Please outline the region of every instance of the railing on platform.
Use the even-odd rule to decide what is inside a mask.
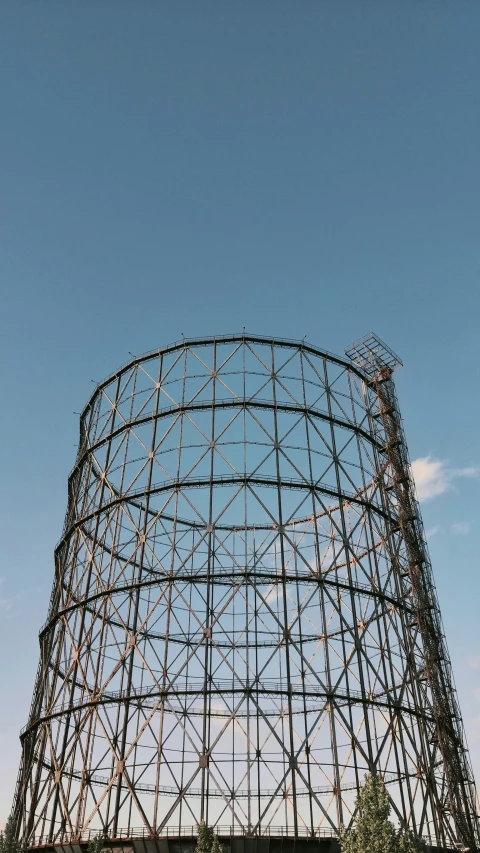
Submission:
[[[196,826],[165,827],[156,831],[144,826],[118,829],[114,832],[112,830],[92,829],[86,830],[79,835],[71,833],[61,833],[52,840],[45,836],[38,836],[31,839],[25,849],[30,851],[35,848],[87,843],[91,840],[98,838],[110,843],[126,841],[183,838],[196,838],[198,833],[198,827]],[[327,828],[318,828],[313,831],[305,827],[298,827],[297,832],[293,833],[292,827],[285,826],[245,827],[237,824],[232,826],[224,825],[215,826],[213,830],[214,834],[224,838],[229,837],[262,838],[274,837],[278,838],[325,839],[338,840],[338,832],[331,827]],[[431,846],[436,846],[435,840],[428,836],[421,836],[422,840]]]

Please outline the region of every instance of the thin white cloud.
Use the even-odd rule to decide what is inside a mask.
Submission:
[[[469,669],[476,670],[480,670],[480,657],[472,657],[467,661],[467,665]]]
[[[23,609],[13,609],[13,602],[18,600],[19,596],[11,599],[0,599],[0,616],[6,619],[12,619],[16,618],[24,612]]]
[[[471,526],[469,522],[459,522],[452,525],[452,533],[459,535],[467,535],[470,531]]]
[[[0,597],[0,615],[8,619],[13,618],[20,614],[23,611],[18,609],[18,603],[23,597],[23,593],[18,593],[11,596]],[[0,586],[3,582],[5,578],[0,578]]]
[[[452,485],[455,480],[462,477],[471,477],[478,476],[480,470],[474,467],[456,468],[450,467],[445,460],[438,460],[431,456],[420,457],[412,462],[412,470],[418,497],[420,501],[425,501],[436,497],[446,492]]]
[[[426,539],[429,540],[438,533],[439,529],[439,527],[435,526],[434,527],[427,529],[425,532]]]

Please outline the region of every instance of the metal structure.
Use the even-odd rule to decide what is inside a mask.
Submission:
[[[243,334],[183,341],[134,359],[97,387],[81,417],[79,452],[69,483],[69,502],[63,535],[55,553],[55,577],[47,621],[40,633],[41,657],[28,725],[22,732],[23,753],[15,802],[18,833],[27,847],[78,845],[99,833],[116,844],[140,838],[178,838],[193,833],[201,818],[223,836],[336,837],[340,826],[353,820],[356,792],[366,772],[381,774],[386,783],[396,820],[437,847],[480,848],[474,785],[391,373],[402,363],[376,336],[366,336],[339,358],[307,344]]]

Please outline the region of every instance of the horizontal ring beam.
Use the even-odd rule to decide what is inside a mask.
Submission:
[[[384,693],[368,696],[358,691],[327,691],[323,688],[314,689],[311,685],[296,691],[278,683],[269,686],[265,683],[247,686],[226,681],[222,683],[209,683],[207,690],[202,680],[202,686],[185,686],[183,690],[172,684],[154,690],[133,692],[129,691],[127,696],[123,691],[104,695],[76,705],[67,706],[63,705],[47,714],[37,718],[22,729],[20,737],[23,739],[39,726],[54,719],[101,705],[140,702],[144,708],[144,699],[162,699],[182,696],[241,695],[250,696],[269,695],[304,698],[321,698],[338,706],[355,703],[368,706],[388,708],[395,713],[405,713],[424,720],[433,721],[433,717],[420,710],[387,699],[383,700]]]

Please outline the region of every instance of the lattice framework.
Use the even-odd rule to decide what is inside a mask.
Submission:
[[[63,536],[56,550],[56,572],[47,621],[40,634],[41,658],[29,721],[22,735],[23,751],[16,801],[19,830],[28,846],[84,838],[99,831],[110,837],[180,833],[202,819],[233,834],[335,834],[354,817],[354,798],[366,771],[383,774],[397,821],[440,845],[479,846],[473,781],[458,710],[449,737],[438,693],[452,684],[445,643],[434,675],[428,630],[418,613],[426,606],[438,609],[430,570],[419,609],[419,579],[428,557],[417,503],[414,529],[408,520],[415,499],[405,449],[391,373],[401,362],[374,336],[367,336],[343,359],[302,343],[241,335],[182,342],[134,360],[98,386],[82,415],[79,454],[69,481],[69,503]],[[421,543],[422,564],[413,555],[412,537]]]

